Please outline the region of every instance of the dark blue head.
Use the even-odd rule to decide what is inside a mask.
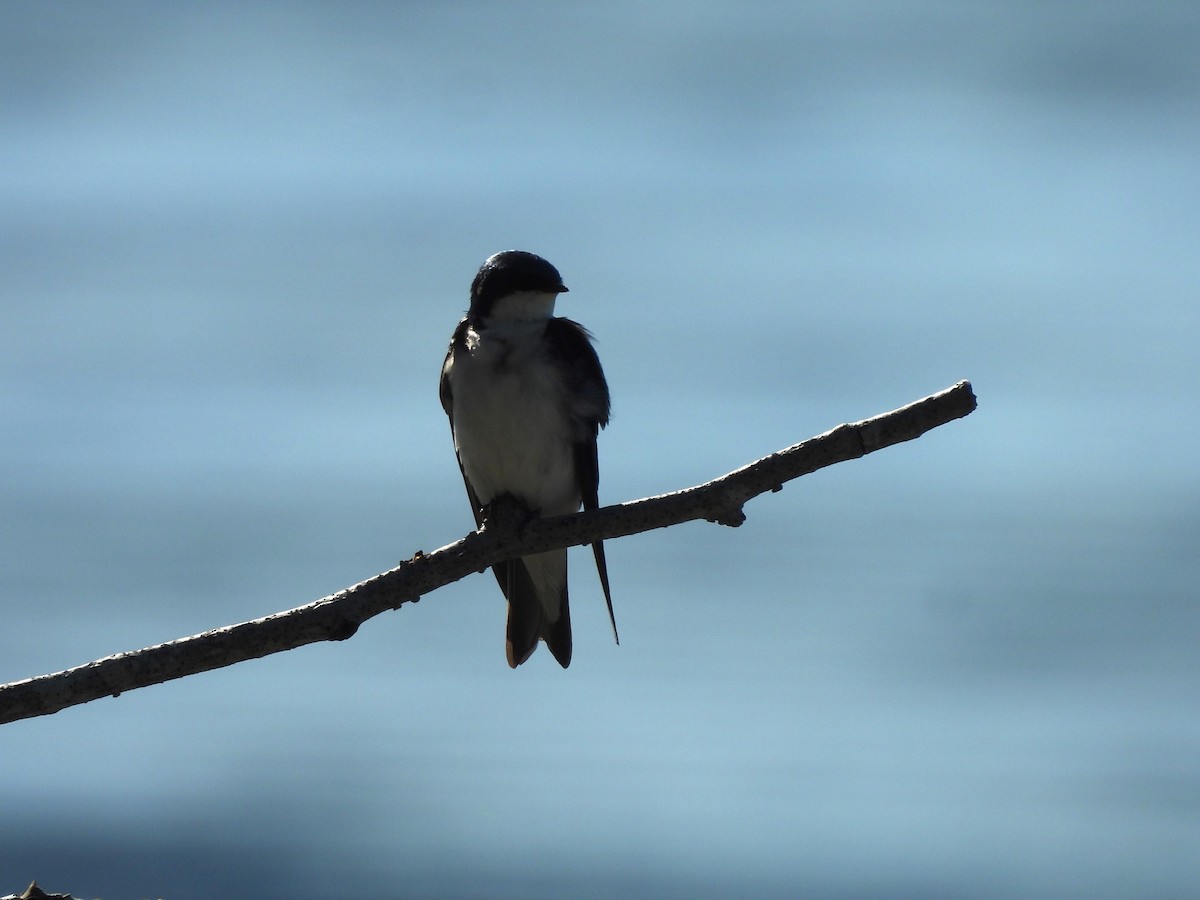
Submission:
[[[497,253],[487,259],[480,268],[471,285],[470,304],[470,314],[474,319],[486,318],[497,300],[515,292],[529,291],[553,293],[568,292],[557,269],[544,258],[525,251],[509,250]]]

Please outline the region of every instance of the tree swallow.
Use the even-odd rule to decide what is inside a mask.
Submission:
[[[557,295],[568,291],[555,267],[537,255],[522,251],[504,251],[487,258],[471,284],[469,311],[456,327],[440,374],[440,400],[449,419],[455,449],[477,526],[484,522],[486,506],[507,493],[525,506],[533,516],[552,517],[598,508],[597,430],[607,425],[610,412],[609,390],[589,332],[577,322],[553,315]],[[571,663],[572,643],[568,602],[566,549],[519,558],[492,567],[508,603],[507,660],[513,668],[528,660],[541,638],[564,669]],[[602,542],[592,545],[613,631],[617,635]]]

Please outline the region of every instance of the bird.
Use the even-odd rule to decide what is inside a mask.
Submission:
[[[522,250],[506,250],[486,258],[471,283],[469,309],[455,327],[439,378],[440,402],[449,420],[454,447],[477,527],[483,524],[490,504],[507,495],[521,504],[531,517],[553,517],[598,508],[598,431],[609,423],[611,402],[608,386],[589,331],[573,320],[553,315],[557,297],[569,291],[557,269],[543,257]],[[572,643],[567,584],[567,551],[563,549],[521,557],[491,567],[507,602],[506,653],[509,666],[514,669],[530,658],[541,640],[564,670],[571,663]],[[591,545],[615,639],[619,644],[603,545],[600,540]]]

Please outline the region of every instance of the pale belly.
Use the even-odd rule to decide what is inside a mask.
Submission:
[[[540,359],[527,358],[521,364],[497,368],[485,353],[462,354],[452,369],[454,442],[466,476],[482,504],[509,492],[543,516],[567,514],[578,510],[581,500],[574,471],[573,438],[566,413],[565,399],[552,368]]]

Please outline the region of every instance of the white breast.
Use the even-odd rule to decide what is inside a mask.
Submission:
[[[558,374],[543,350],[544,318],[490,323],[483,332],[468,331],[466,343],[456,353],[448,373],[453,400],[452,414],[455,443],[466,476],[482,504],[502,493],[509,492],[543,515],[559,515],[577,511],[581,503],[574,471],[573,442],[567,403]]]

